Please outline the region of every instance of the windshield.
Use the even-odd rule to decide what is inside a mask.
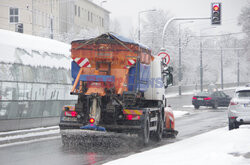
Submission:
[[[243,97],[250,97],[250,90],[246,90],[242,91],[238,91],[236,94],[236,96],[240,98]]]

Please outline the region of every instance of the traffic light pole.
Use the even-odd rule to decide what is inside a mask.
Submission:
[[[211,17],[197,18],[182,18],[174,17],[167,21],[166,24],[164,26],[162,34],[162,50],[165,50],[164,45],[165,45],[164,40],[164,38],[165,32],[171,22],[178,20],[182,20],[180,21],[187,20],[191,20],[189,21],[198,20],[202,20],[211,19]],[[178,89],[179,93],[180,96],[182,92],[181,89],[181,81],[182,77],[181,72],[181,42],[180,33],[179,35],[179,85]],[[179,34],[180,32],[180,26],[179,28]],[[202,58],[201,61],[202,63]],[[202,72],[201,75],[202,77]],[[202,64],[201,65],[202,67]]]
[[[184,18],[178,17],[174,17],[170,19],[169,19],[164,26],[162,34],[162,49],[164,49],[164,44],[165,46],[164,39],[165,33],[170,23],[174,21],[181,20],[179,21],[189,20],[193,21],[194,20],[202,20],[211,19],[211,17],[207,17],[197,18]]]

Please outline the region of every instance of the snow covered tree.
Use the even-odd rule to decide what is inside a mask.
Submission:
[[[115,33],[120,34],[121,33],[121,29],[120,22],[116,19],[114,19],[110,21],[110,28],[109,26],[110,31]]]
[[[249,39],[250,37],[250,3],[249,1],[248,5],[243,8],[239,17],[238,21],[239,25],[242,25],[242,31],[245,32],[248,36]]]

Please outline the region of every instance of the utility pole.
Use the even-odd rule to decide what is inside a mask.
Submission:
[[[217,27],[214,27],[210,28],[200,29],[200,89],[202,93],[203,89],[203,48],[202,35],[202,31],[207,30],[209,30]]]
[[[179,26],[179,68],[178,66],[179,72],[178,71],[179,77],[179,82],[178,86],[179,90],[179,95],[181,95],[181,83],[182,75],[181,77],[182,72],[181,63],[181,38],[180,33],[181,35],[180,30],[180,23]]]
[[[237,50],[237,86],[241,85],[239,84],[240,82],[240,67],[239,69],[240,65],[239,54],[239,50]]]
[[[203,70],[202,57],[202,42],[200,37],[200,89],[202,93],[203,89]]]
[[[182,84],[182,62],[181,64],[182,58],[182,54],[181,50],[182,52],[181,46],[182,48],[181,43],[181,24],[193,23],[192,22],[194,21],[189,21],[187,22],[179,23],[179,27],[178,31],[179,35],[179,59],[178,74],[178,80],[179,82],[178,87],[179,95],[183,94],[182,93],[182,87],[181,82]]]
[[[221,49],[221,89],[225,88],[223,86],[223,55],[222,46]]]
[[[53,16],[52,5],[52,1],[50,1],[51,14],[50,19],[50,38],[53,39]]]
[[[32,35],[34,35],[34,25],[35,17],[34,13],[35,15],[34,8],[34,0],[31,1],[32,5],[32,10],[31,8],[32,14]]]

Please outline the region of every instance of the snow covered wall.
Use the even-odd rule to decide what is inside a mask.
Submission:
[[[70,94],[72,80],[70,70],[71,64],[70,51],[71,45],[54,40],[3,30],[0,29],[0,131],[4,131],[21,129],[44,126],[57,125],[58,123],[62,107],[67,104],[71,105],[75,103],[76,98]]]
[[[43,66],[53,68],[61,68],[70,69],[70,64],[71,60],[70,55],[70,45],[68,44],[46,38],[28,35],[9,31],[0,29],[0,62],[21,64],[33,66]]]

